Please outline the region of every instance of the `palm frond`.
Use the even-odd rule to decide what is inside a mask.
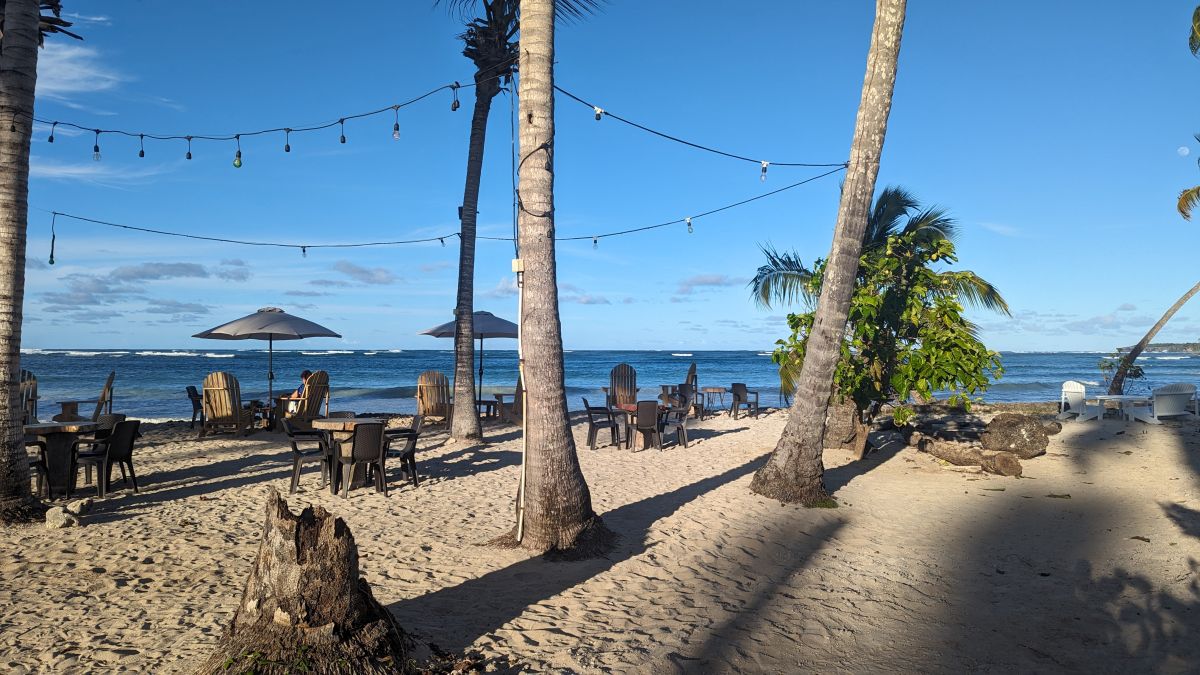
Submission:
[[[569,23],[579,20],[591,14],[597,13],[608,0],[555,0],[556,15],[560,22]],[[518,4],[517,0],[434,0],[434,6],[446,4],[452,14],[464,20],[469,19],[481,7],[486,11],[492,4],[501,3],[514,5]]]
[[[1200,201],[1200,186],[1197,186],[1184,190],[1180,193],[1177,208],[1181,216],[1186,220],[1190,220],[1193,209]]]
[[[1200,6],[1197,6],[1193,12],[1190,35],[1189,36],[1189,46],[1191,53],[1195,56],[1200,55]]]
[[[1011,316],[1011,312],[1009,306],[996,287],[973,272],[961,270],[951,274],[953,291],[965,305],[988,310]]]
[[[888,237],[899,232],[901,219],[919,206],[915,197],[906,190],[898,186],[888,186],[877,197],[864,234],[863,247],[864,251],[871,250],[884,246]]]
[[[914,240],[919,244],[928,245],[942,239],[956,242],[959,232],[957,221],[950,217],[945,209],[934,207],[930,207],[909,219],[903,230],[904,234],[918,233]]]
[[[811,301],[806,285],[811,281],[813,273],[804,264],[796,252],[779,252],[769,245],[760,247],[767,259],[767,263],[759,268],[756,274],[749,284],[752,296],[758,305],[765,308],[771,308],[774,303],[782,305],[792,305],[802,300]]]

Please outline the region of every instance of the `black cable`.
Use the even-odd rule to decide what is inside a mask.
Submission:
[[[719,155],[764,166],[765,160],[757,159],[731,153],[685,140],[667,133],[658,131],[627,119],[593,104],[556,85],[555,90],[584,105],[594,110],[598,120],[600,115],[609,117],[626,124],[668,140]],[[831,163],[772,162],[766,162],[766,165],[777,166],[804,167],[845,167],[847,162]]]

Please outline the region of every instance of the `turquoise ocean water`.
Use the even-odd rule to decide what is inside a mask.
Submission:
[[[50,417],[58,400],[96,397],[109,371],[116,370],[114,410],[147,419],[190,418],[191,406],[183,392],[188,384],[199,386],[207,373],[217,370],[232,372],[240,381],[244,399],[266,399],[267,350],[237,350],[83,350],[47,349],[22,351],[22,365],[38,375],[42,417]],[[431,368],[452,375],[453,355],[449,350],[295,350],[275,351],[276,392],[295,389],[302,369],[329,371],[334,409],[403,413],[415,410],[414,390],[418,373]],[[600,387],[607,385],[609,370],[623,361],[637,368],[639,386],[657,395],[658,385],[682,382],[691,363],[696,361],[700,386],[727,386],[736,380],[760,391],[764,405],[778,405],[778,379],[769,355],[753,351],[711,351],[686,354],[657,351],[578,351],[565,354],[567,394],[571,409],[582,409],[582,397],[602,402]],[[1097,365],[1103,353],[1056,352],[1052,353],[1002,353],[1006,374],[984,395],[985,401],[1057,401],[1062,381],[1076,378],[1098,392],[1102,377]],[[1146,370],[1147,379],[1128,387],[1133,394],[1170,382],[1200,383],[1200,355],[1155,353],[1143,355],[1139,362]],[[485,390],[511,390],[516,381],[516,351],[490,350],[486,352]]]

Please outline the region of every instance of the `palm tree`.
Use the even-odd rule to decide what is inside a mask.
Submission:
[[[887,245],[889,237],[918,234],[913,240],[916,246],[932,250],[943,240],[956,241],[959,234],[959,224],[943,210],[935,208],[920,210],[920,205],[912,194],[900,187],[888,186],[877,197],[863,234],[862,249],[856,279],[861,280],[870,267],[869,256],[888,255]],[[775,304],[790,305],[802,302],[811,307],[820,289],[814,282],[813,273],[795,252],[780,252],[767,245],[763,250],[768,262],[761,266],[750,283],[751,295],[761,307],[770,308]],[[952,275],[944,275],[946,285],[934,290],[935,294],[957,296],[967,305],[1007,314],[1009,310],[1006,302],[994,286],[971,271],[959,271]]]
[[[463,202],[460,211],[460,259],[457,290],[456,315],[454,395],[455,410],[474,411],[477,395],[473,373],[473,285],[479,189],[483,164],[487,126],[492,101],[501,90],[501,85],[509,83],[517,67],[518,45],[515,39],[519,26],[519,0],[448,0],[451,10],[464,15],[478,6],[482,15],[467,21],[465,30],[459,37],[465,44],[463,54],[475,64],[475,101],[471,127]],[[478,415],[461,413],[452,418],[451,437],[467,439],[482,437]],[[555,0],[556,8],[568,18],[578,18],[595,7],[593,0]]]
[[[554,81],[553,77],[555,0],[521,0],[521,38],[519,92],[519,244],[522,269],[518,277],[522,295],[521,304],[523,371],[526,394],[524,440],[526,447],[518,509],[517,539],[523,547],[540,552],[571,549],[585,553],[604,545],[609,533],[592,508],[589,491],[580,468],[567,413],[554,239]]]
[[[1200,185],[1182,191],[1179,196],[1177,208],[1183,218],[1190,220],[1193,209],[1200,201]],[[1189,34],[1189,48],[1193,56],[1200,56],[1200,6],[1196,6],[1193,12]],[[1200,141],[1200,135],[1196,135],[1197,140]]]
[[[36,0],[0,0],[0,385],[0,513],[0,522],[23,522],[39,517],[43,510],[40,503],[31,495],[29,468],[24,443],[19,391],[20,351],[28,202],[29,155],[32,132],[38,48],[46,34],[60,32],[79,38],[65,29],[72,24],[60,19],[61,7],[58,1],[40,3]],[[41,17],[40,9],[51,11],[50,15]]]
[[[1109,386],[1108,395],[1118,395],[1124,393],[1124,383],[1132,366],[1140,355],[1157,334],[1181,307],[1200,291],[1200,283],[1197,283],[1175,302],[1151,328],[1120,360]]]
[[[832,504],[824,485],[822,457],[824,426],[836,363],[839,359],[851,297],[854,290],[864,234],[868,221],[893,94],[907,0],[876,0],[876,14],[867,61],[867,67],[833,241],[803,367],[796,383],[796,394],[783,433],[768,461],[756,473],[751,484],[751,490],[779,501],[815,506]]]

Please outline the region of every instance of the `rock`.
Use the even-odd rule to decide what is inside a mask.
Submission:
[[[1044,454],[1049,442],[1049,437],[1045,428],[1040,420],[1031,416],[1012,413],[1001,413],[990,422],[980,439],[983,448],[987,450],[1011,452],[1021,459],[1029,459]]]
[[[67,513],[77,516],[81,516],[90,512],[94,502],[91,497],[71,502],[65,507]]]
[[[45,520],[47,529],[60,529],[78,525],[79,521],[77,517],[61,507],[52,507],[47,510]]]
[[[1057,421],[1051,420],[1043,422],[1043,427],[1047,434],[1048,435],[1055,435],[1061,432],[1062,428],[1062,424]]]

